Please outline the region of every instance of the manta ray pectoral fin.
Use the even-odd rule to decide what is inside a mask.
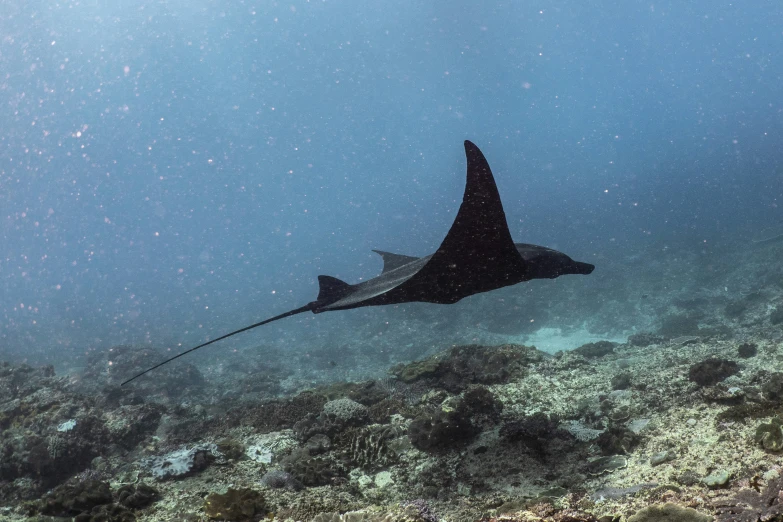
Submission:
[[[379,250],[372,250],[381,256],[384,264],[382,274],[389,272],[419,259],[418,257],[409,256],[387,252]]]
[[[467,162],[467,180],[462,203],[451,228],[438,249],[426,265],[396,291],[405,293],[412,300],[439,303],[453,303],[467,296],[511,285],[526,280],[527,270],[526,263],[515,247],[507,222],[498,190],[493,175],[486,159],[478,147],[468,140],[464,143]]]

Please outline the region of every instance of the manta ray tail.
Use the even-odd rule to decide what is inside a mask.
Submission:
[[[224,335],[215,339],[209,341],[180,353],[140,373],[121,383],[121,386],[126,384],[144,375],[149,372],[198,349],[260,326],[297,314],[313,310],[313,302],[304,306],[265,320],[237,330]]]

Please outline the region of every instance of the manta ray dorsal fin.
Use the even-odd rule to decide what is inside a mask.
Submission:
[[[337,278],[326,275],[318,275],[319,291],[316,302],[334,302],[340,299],[347,294],[350,290],[351,285]]]
[[[416,257],[403,255],[377,250],[372,251],[380,255],[384,263],[382,273],[383,274],[420,259]]]
[[[467,161],[467,181],[462,203],[450,230],[438,249],[424,267],[404,284],[410,297],[426,302],[453,303],[466,296],[522,282],[527,271],[526,264],[517,250],[510,233],[498,190],[489,165],[479,148],[467,139],[464,143]]]

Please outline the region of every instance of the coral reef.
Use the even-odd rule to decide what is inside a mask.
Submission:
[[[639,347],[647,347],[651,345],[659,344],[664,342],[665,338],[661,336],[648,332],[639,332],[641,333],[634,334],[628,337],[628,344],[632,346]]]
[[[122,381],[148,368],[152,364],[159,362],[167,357],[164,351],[152,348],[141,348],[129,345],[118,345],[107,350],[90,352],[87,359],[83,377],[78,382],[77,389],[82,393],[100,396],[104,396],[109,400],[119,401],[128,391],[121,391],[119,386]],[[163,367],[155,379],[142,379],[134,387],[135,394],[146,398],[157,397],[164,397],[168,400],[184,397],[191,397],[199,396],[203,393],[205,381],[200,371],[189,362],[179,365]]]
[[[297,480],[291,474],[281,470],[271,470],[264,474],[260,480],[261,484],[273,489],[288,489],[294,491],[300,491],[304,486]]]
[[[480,431],[462,411],[436,411],[429,415],[425,414],[414,419],[409,426],[408,436],[413,446],[424,451],[438,451],[456,448],[468,444]]]
[[[690,367],[688,376],[689,380],[701,386],[708,386],[716,384],[722,381],[728,377],[739,372],[739,367],[737,363],[730,360],[711,357],[695,364]]]
[[[217,457],[223,457],[214,443],[207,443],[188,448],[177,450],[162,456],[154,457],[149,457],[141,461],[147,467],[148,467],[152,476],[158,480],[183,477],[189,474],[203,470]]]
[[[761,387],[761,391],[763,395],[767,400],[775,402],[783,402],[783,372],[773,372],[768,375]]]
[[[631,452],[641,441],[641,437],[623,425],[614,425],[601,433],[595,440],[596,445],[599,447],[602,454],[607,455],[626,454]]]
[[[571,433],[561,428],[559,420],[556,416],[550,416],[540,411],[532,415],[506,422],[500,429],[500,436],[512,442],[520,442],[530,449],[536,454],[543,457],[551,442],[555,439],[568,439],[574,437]]]
[[[250,426],[263,432],[274,431],[293,427],[294,424],[310,415],[318,415],[327,401],[327,397],[311,391],[305,391],[293,397],[267,400],[257,404],[236,406],[228,410],[225,421],[229,427],[238,426]]]
[[[414,419],[408,426],[408,437],[413,446],[424,451],[435,452],[449,450],[463,446],[471,442],[482,430],[482,426],[487,426],[496,423],[502,410],[502,404],[484,387],[474,387],[468,391],[451,407],[425,411]]]
[[[742,489],[734,494],[731,498],[720,500],[715,503],[717,522],[765,522],[779,518],[783,513],[783,504],[781,504],[781,490],[783,486],[783,479],[778,478],[773,480],[760,492],[750,488]]]
[[[204,512],[211,520],[242,521],[259,520],[265,512],[265,501],[263,496],[260,492],[247,488],[234,489],[230,488],[223,494],[215,493],[211,493],[204,499]]]
[[[574,349],[573,353],[589,358],[596,358],[605,356],[614,353],[614,347],[618,344],[608,341],[597,341],[599,342],[588,343],[580,346]]]
[[[218,441],[216,444],[218,451],[227,459],[237,460],[242,457],[246,450],[245,446],[239,441],[229,436]]]
[[[318,435],[329,438],[343,432],[348,428],[362,425],[369,422],[368,408],[357,402],[346,398],[328,401],[320,414],[309,414],[295,423],[293,429],[297,440],[304,442],[309,440]]]
[[[135,510],[142,509],[150,505],[160,498],[159,493],[156,489],[142,483],[137,485],[125,485],[120,487],[116,493],[118,503],[129,509]]]
[[[148,486],[141,484],[136,486],[128,485],[120,487],[116,492],[112,492],[108,482],[92,479],[62,484],[43,497],[39,502],[28,505],[27,513],[31,515],[37,514],[55,517],[69,517],[78,522],[133,522],[137,520],[135,513],[139,510],[147,507],[160,498],[158,491]]]
[[[343,425],[359,425],[367,421],[367,408],[363,405],[355,401],[348,398],[342,398],[326,402],[323,407],[323,413],[326,417]]]
[[[341,437],[345,449],[344,456],[352,465],[365,470],[373,470],[386,467],[397,461],[397,455],[390,447],[390,441],[401,435],[401,430],[395,425],[374,425],[350,430]]]
[[[322,456],[314,456],[305,448],[300,448],[295,450],[288,456],[283,459],[281,463],[285,471],[291,475],[296,481],[308,487],[314,487],[332,484],[345,475],[345,470],[342,464]]]
[[[528,366],[544,359],[546,355],[533,348],[520,345],[504,345],[497,347],[488,347],[473,345],[455,347],[447,352],[441,353],[425,360],[393,368],[392,373],[401,380],[407,383],[425,381],[432,387],[440,387],[452,393],[459,393],[472,384],[498,384],[523,375]]]
[[[4,365],[0,374],[0,390],[3,400],[0,406],[0,481],[13,481],[24,479],[33,481],[33,487],[41,490],[51,488],[89,467],[93,459],[104,453],[111,444],[122,444],[124,439],[115,440],[112,436],[109,416],[96,407],[95,400],[69,390],[67,380],[55,377],[51,367],[35,369],[25,365],[18,367]]]
[[[755,357],[758,353],[758,348],[757,344],[753,343],[743,343],[738,346],[737,353],[738,357],[745,359]]]
[[[426,379],[435,377],[440,370],[441,361],[445,358],[446,353],[441,353],[423,360],[400,365],[391,370],[394,376],[404,383],[411,383]]]
[[[758,426],[754,438],[756,442],[760,443],[765,450],[776,452],[783,450],[783,421],[779,417],[775,417],[768,423],[763,423]]]
[[[627,390],[632,386],[633,378],[632,374],[629,372],[621,372],[611,377],[610,384],[613,390]]]
[[[231,395],[171,403],[163,394],[149,400],[132,393],[98,390],[95,397],[85,397],[46,370],[5,366],[0,372],[29,393],[20,395],[8,386],[0,388],[11,399],[0,404],[0,451],[0,497],[20,514],[120,521],[230,519],[260,520],[263,516],[298,519],[413,521],[528,520],[575,522],[647,512],[643,508],[668,502],[742,522],[774,517],[776,499],[758,484],[773,484],[783,433],[783,373],[768,371],[779,355],[776,344],[748,337],[757,347],[756,355],[742,359],[743,371],[725,375],[733,357],[740,357],[737,340],[689,340],[687,347],[674,343],[611,344],[611,351],[595,357],[569,352],[550,357],[530,348],[512,345],[451,348],[405,374],[411,383],[399,378],[327,385],[290,396],[245,402]],[[699,368],[698,376],[719,374],[721,381],[697,387],[683,375],[704,361],[724,361]],[[60,461],[66,470],[51,480],[36,470],[51,470]],[[14,499],[47,497],[46,505],[21,504]]]
[[[639,511],[632,516],[628,518],[628,522],[711,522],[712,517],[703,514],[693,509],[668,503],[661,505],[655,505],[649,506]]]
[[[404,502],[388,511],[350,511],[342,514],[335,512],[328,512],[320,513],[313,518],[313,522],[438,522],[439,518],[433,513],[425,500],[417,499],[416,500]]]
[[[91,511],[94,507],[113,503],[113,498],[109,484],[103,481],[90,480],[76,484],[61,486],[42,499],[37,511],[45,515],[59,516],[63,517],[74,516]]]

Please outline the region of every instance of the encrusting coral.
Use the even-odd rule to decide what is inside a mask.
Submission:
[[[213,520],[239,520],[243,521],[257,519],[265,513],[265,500],[261,493],[248,488],[242,488],[238,489],[230,488],[223,494],[215,493],[211,493],[205,498],[204,505],[204,511],[209,518]]]
[[[660,505],[655,505],[649,506],[639,511],[632,516],[628,518],[628,522],[711,522],[712,517],[703,514],[691,508],[683,507],[670,503]]]
[[[763,448],[769,451],[776,452],[783,450],[783,422],[778,416],[771,419],[770,423],[762,423],[757,428],[754,439],[761,444]]]
[[[742,489],[729,499],[716,502],[716,508],[717,522],[765,522],[780,518],[783,513],[783,504],[781,504],[781,491],[783,487],[783,476],[769,482],[765,488],[760,492],[753,489]]]
[[[695,364],[690,367],[688,379],[700,386],[710,386],[722,381],[728,377],[739,372],[739,367],[737,363],[733,361],[711,357]]]

